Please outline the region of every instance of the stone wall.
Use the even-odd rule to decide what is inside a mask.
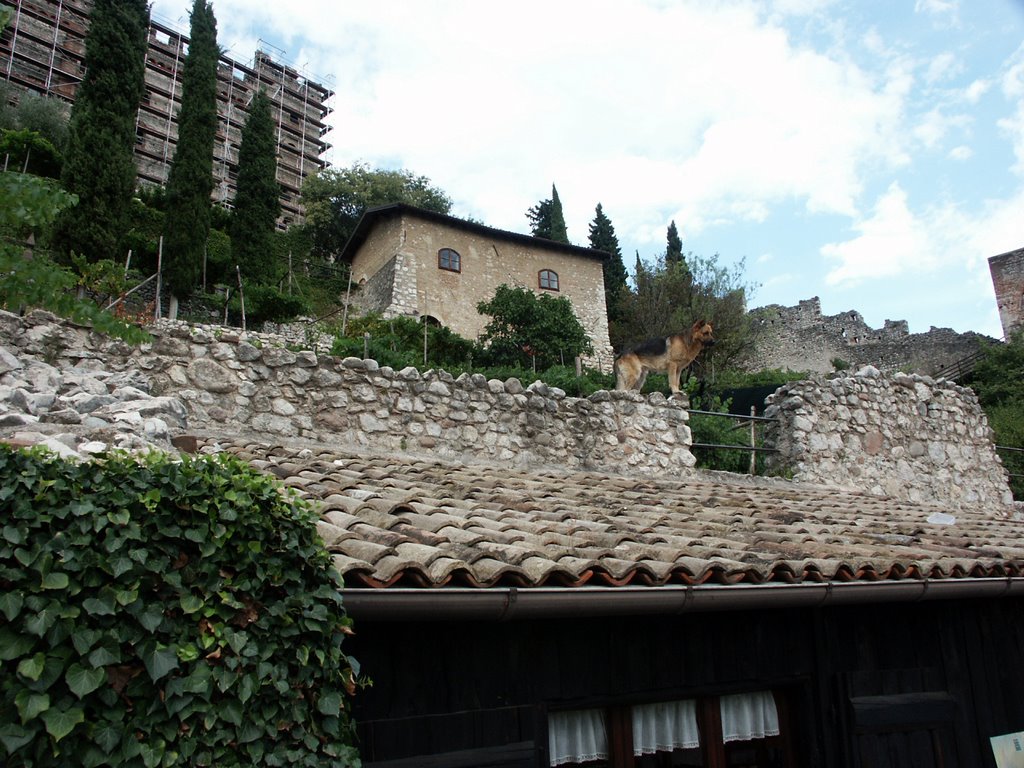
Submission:
[[[836,370],[836,361],[854,370],[870,364],[889,374],[899,371],[933,375],[978,351],[986,337],[975,333],[959,333],[947,328],[932,328],[926,333],[910,334],[906,320],[886,320],[882,329],[874,329],[867,325],[859,312],[851,311],[829,316],[822,314],[818,296],[791,307],[772,305],[751,310],[752,345],[741,365],[747,370],[782,369],[824,374]]]
[[[174,420],[178,430],[213,435],[255,435],[262,439],[303,440],[363,447],[369,450],[400,451],[466,461],[498,461],[517,465],[599,469],[664,475],[693,466],[686,399],[601,391],[583,400],[537,382],[525,387],[517,380],[488,380],[480,374],[454,377],[443,371],[394,370],[355,358],[338,359],[288,347],[280,337],[162,321],[152,330],[153,342],[134,347],[58,320],[48,313],[36,311],[23,318],[0,311],[0,345],[12,358],[38,360],[40,367],[103,371],[132,374],[135,385],[145,383],[146,395],[182,403],[183,418]],[[45,426],[52,405],[63,407],[59,391],[34,407],[33,420]]]
[[[1005,337],[1009,337],[1012,330],[1024,325],[1024,248],[991,257],[988,261],[994,288],[1001,323]]]
[[[766,445],[778,449],[778,454],[769,454],[770,466],[777,472],[791,473],[796,480],[849,486],[916,502],[936,501],[954,509],[965,504],[1006,511],[1012,502],[1006,473],[994,449],[987,420],[972,390],[945,381],[898,373],[889,377],[870,366],[854,375],[789,383],[768,398],[766,416],[778,419],[767,428]]]

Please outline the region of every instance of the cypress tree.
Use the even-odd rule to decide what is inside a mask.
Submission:
[[[598,203],[595,210],[595,217],[589,228],[589,247],[610,254],[603,263],[604,283],[608,321],[617,321],[623,319],[624,313],[623,303],[627,289],[627,272],[623,262],[620,246],[611,221],[604,213],[602,205]]]
[[[270,284],[278,271],[273,256],[273,236],[280,207],[279,198],[279,186],[276,180],[276,148],[271,103],[265,92],[261,89],[252,100],[247,118],[242,130],[239,158],[237,186],[231,230],[232,256],[247,280],[261,284]]]
[[[533,236],[547,239],[568,244],[569,241],[561,203],[554,183],[552,189],[552,198],[541,201],[528,210],[526,215],[531,224],[531,232]]]
[[[216,22],[212,7],[206,0],[194,0],[191,16],[190,41],[182,78],[182,100],[178,118],[178,139],[167,184],[167,214],[165,218],[164,247],[165,277],[172,292],[179,297],[187,296],[199,283],[204,250],[210,227],[213,153],[217,126],[217,67],[219,55],[216,38]]]
[[[672,219],[667,231],[667,247],[665,259],[666,264],[683,263],[682,244],[675,222]]]
[[[133,155],[136,116],[143,91],[149,12],[145,0],[96,0],[91,14],[84,61],[86,71],[71,111],[67,151],[62,176],[63,187],[79,197],[79,203],[62,214],[55,228],[54,246],[66,257],[74,250],[91,261],[121,257],[120,249],[136,177]]]
[[[552,189],[550,224],[551,239],[559,242],[568,244],[569,242],[562,206],[554,183]]]

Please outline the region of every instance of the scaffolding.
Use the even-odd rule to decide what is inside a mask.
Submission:
[[[222,53],[218,65],[218,125],[214,163],[214,200],[230,208],[236,190],[238,149],[248,104],[260,87],[267,91],[276,114],[277,178],[281,188],[281,228],[303,220],[300,188],[305,177],[328,166],[323,156],[331,145],[322,138],[332,129],[324,122],[332,110],[327,104],[334,94],[321,80],[283,62],[284,52],[261,39],[253,60],[244,64]],[[72,104],[84,73],[85,39],[93,0],[8,0],[14,11],[13,23],[0,35],[0,70],[5,80],[39,94],[58,97]],[[180,108],[181,82],[189,38],[170,23],[151,18],[145,69],[145,92],[137,115],[135,154],[138,179],[141,184],[165,185],[177,140],[177,115]]]

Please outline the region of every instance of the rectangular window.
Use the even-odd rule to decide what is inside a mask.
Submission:
[[[581,766],[591,768],[791,768],[793,761],[784,715],[776,703],[776,695],[769,691],[612,707],[554,712],[549,715],[549,766]]]

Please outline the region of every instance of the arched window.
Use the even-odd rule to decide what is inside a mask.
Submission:
[[[559,291],[559,281],[558,274],[554,271],[545,269],[539,272],[539,288],[555,291]]]
[[[461,272],[461,258],[458,252],[450,248],[443,248],[438,251],[438,265],[439,269],[457,272]]]

